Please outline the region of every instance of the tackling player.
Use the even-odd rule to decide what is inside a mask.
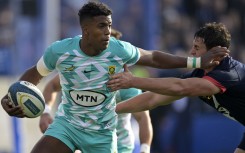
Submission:
[[[199,96],[199,98],[225,116],[242,124],[245,125],[245,65],[229,56],[228,56],[222,60],[219,65],[206,69],[195,69],[192,73],[184,75],[184,79],[174,78],[142,78],[134,77],[128,72],[117,74],[111,77],[112,80],[108,82],[108,86],[113,90],[124,88],[129,88],[133,87],[149,91],[130,100],[124,103],[120,103],[117,107],[117,112],[134,112],[152,109],[159,106],[169,104],[180,98],[187,96]],[[195,57],[199,57],[206,53],[211,48],[218,45],[229,48],[230,47],[231,35],[223,23],[208,23],[202,27],[195,33],[191,53]],[[244,133],[243,138],[234,153],[245,153],[245,135]],[[126,71],[128,71],[126,65],[125,67]]]

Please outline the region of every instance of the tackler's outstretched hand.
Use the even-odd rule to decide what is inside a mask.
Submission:
[[[124,72],[116,74],[111,76],[110,79],[107,83],[107,87],[110,88],[111,91],[115,91],[120,89],[124,89],[131,88],[132,86],[132,82],[134,78],[134,77],[130,71],[129,70],[126,64],[124,66]]]
[[[207,53],[202,56],[201,57],[201,68],[205,69],[213,67],[219,65],[219,62],[225,58],[225,57],[229,55],[230,51],[225,47],[217,46],[218,47],[214,47],[210,49]]]

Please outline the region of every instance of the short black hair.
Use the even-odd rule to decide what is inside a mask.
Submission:
[[[231,35],[230,33],[224,24],[220,23],[212,22],[214,23],[207,23],[202,27],[195,33],[194,37],[199,37],[204,39],[204,42],[208,50],[212,48],[212,47],[219,46],[229,48],[230,46],[231,39]]]
[[[80,9],[78,13],[80,22],[81,25],[85,19],[93,18],[93,17],[102,15],[107,16],[112,15],[112,11],[106,4],[97,2],[88,2],[87,4],[83,5],[81,9]]]

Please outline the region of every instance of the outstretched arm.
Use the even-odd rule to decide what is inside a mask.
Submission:
[[[202,56],[201,57],[200,63],[195,63],[199,61],[193,60],[187,62],[188,58],[186,57],[184,57],[178,56],[161,51],[147,51],[140,48],[139,49],[141,55],[140,60],[135,64],[146,66],[151,66],[151,67],[167,69],[172,68],[185,68],[189,65],[191,65],[191,68],[209,68],[218,65],[220,60],[221,60],[226,56],[229,54],[229,50],[226,49],[228,48],[217,46],[219,47],[214,47]],[[193,64],[197,66],[194,67],[192,66]]]
[[[159,106],[166,105],[167,105],[183,97],[179,96],[170,96],[162,95],[148,91],[141,94],[130,99],[117,104],[116,108],[116,112],[119,113],[132,113],[144,111],[149,110],[151,110]]]
[[[144,112],[140,112],[134,113],[132,114],[134,118],[135,118],[138,123],[139,127],[139,136],[141,145],[141,149],[140,152],[143,153],[150,153],[150,148],[152,141],[153,135],[153,131],[152,127],[151,120],[149,113],[149,111],[142,111]]]
[[[132,88],[130,87],[141,89],[146,91],[150,91],[161,94],[173,96],[207,96],[215,94],[220,92],[222,90],[213,83],[205,79],[201,78],[189,78],[185,79],[175,78],[142,78],[133,76],[129,71],[127,67],[128,66],[124,66],[125,70],[125,72],[119,73],[112,76],[111,75],[111,80],[107,82],[107,86],[113,91],[124,88]]]

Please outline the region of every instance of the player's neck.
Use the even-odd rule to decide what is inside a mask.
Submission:
[[[90,56],[95,56],[101,53],[101,51],[96,51],[94,47],[89,43],[85,41],[87,40],[80,39],[79,44],[79,46],[82,52],[87,55]]]

